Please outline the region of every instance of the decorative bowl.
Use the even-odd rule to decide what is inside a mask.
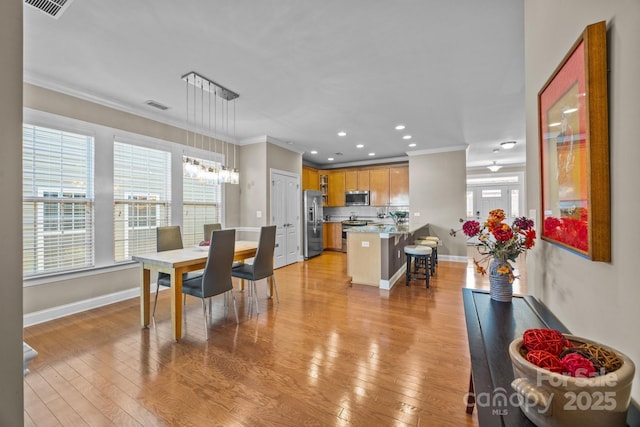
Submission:
[[[619,351],[584,338],[566,334],[564,336],[571,341],[596,345],[613,352],[621,359],[622,364],[620,368],[602,375],[590,377],[575,377],[553,372],[535,365],[526,360],[521,351],[523,339],[519,338],[511,342],[509,350],[515,378],[511,385],[517,394],[518,403],[527,417],[539,427],[578,426],[582,427],[597,426],[626,426],[626,419],[631,397],[631,387],[635,369],[633,362]]]

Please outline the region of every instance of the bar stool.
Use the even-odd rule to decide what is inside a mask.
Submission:
[[[430,240],[417,240],[413,243],[418,246],[425,246],[431,248],[432,252],[430,256],[430,273],[432,276],[435,274],[435,270],[437,263],[437,242]]]
[[[435,255],[435,260],[436,266],[438,262],[437,247],[439,245],[440,239],[436,236],[427,236],[420,238],[423,240],[429,240],[434,241],[436,242]]]
[[[411,280],[425,280],[427,289],[429,286],[429,259],[432,252],[431,248],[427,246],[408,245],[404,247],[404,252],[407,258],[406,273],[406,284],[408,287]],[[413,270],[411,266],[413,260]]]

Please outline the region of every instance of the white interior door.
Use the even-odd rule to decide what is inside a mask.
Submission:
[[[276,226],[276,246],[274,256],[274,267],[278,268],[298,261],[300,256],[300,248],[299,244],[300,238],[299,226],[301,209],[300,200],[300,195],[299,176],[287,172],[271,170],[271,224]]]
[[[289,177],[286,182],[286,200],[285,205],[287,222],[287,226],[285,230],[287,244],[286,245],[286,265],[298,262],[300,255],[300,213],[302,209],[301,204],[300,186],[298,177]]]
[[[521,202],[519,187],[514,185],[502,186],[480,187],[475,190],[476,201],[478,200],[477,209],[475,213],[476,218],[482,221],[486,220],[491,210],[498,209],[502,209],[505,213],[507,223],[511,223],[516,217],[521,216],[520,210]]]

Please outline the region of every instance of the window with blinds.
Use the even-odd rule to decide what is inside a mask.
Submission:
[[[170,225],[171,192],[171,156],[170,152],[115,141],[114,146],[114,257],[115,262],[130,260],[132,255],[156,251],[156,228],[160,226]]]
[[[212,180],[209,174],[198,174],[184,173],[183,178],[183,242],[184,246],[195,245],[205,239],[204,232],[204,224],[217,223],[221,223],[221,185]],[[199,159],[195,159],[203,169],[221,169],[222,165],[214,161]],[[183,157],[183,165],[185,160],[187,159]]]
[[[94,187],[93,183],[94,153],[94,137],[25,124],[23,128],[23,273],[26,277],[90,267],[94,265]]]

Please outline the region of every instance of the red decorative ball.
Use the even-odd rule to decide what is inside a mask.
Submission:
[[[563,349],[563,348],[567,346],[567,341],[562,333],[553,329],[547,329],[539,328],[537,329],[528,329],[523,334],[523,346],[528,350],[544,350],[556,356],[559,356]]]
[[[561,360],[555,355],[545,350],[530,350],[526,355],[526,359],[530,362],[541,368],[547,369],[552,372],[559,373],[563,373],[563,364]]]
[[[591,362],[587,358],[577,353],[570,353],[565,356],[561,360],[563,367],[563,371],[573,377],[591,377],[596,372],[595,368]]]

